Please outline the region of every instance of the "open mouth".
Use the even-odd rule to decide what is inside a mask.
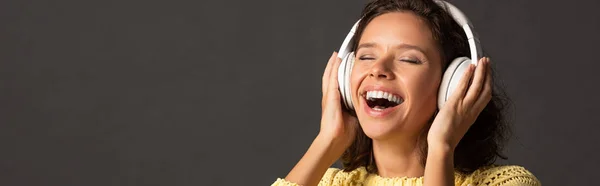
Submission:
[[[400,105],[404,101],[402,97],[393,94],[388,92],[380,91],[367,91],[363,96],[365,99],[367,104],[371,109],[380,111]]]

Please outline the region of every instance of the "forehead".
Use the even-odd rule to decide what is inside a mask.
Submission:
[[[381,47],[385,47],[406,44],[417,46],[423,49],[428,54],[433,54],[437,53],[437,48],[431,30],[425,21],[411,12],[393,12],[389,13],[386,13],[376,17],[367,24],[360,38],[359,44],[364,43],[375,43]]]

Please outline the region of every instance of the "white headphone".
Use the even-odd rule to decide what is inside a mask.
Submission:
[[[453,5],[445,1],[439,0],[435,0],[436,3],[443,8],[446,7],[449,14],[451,14],[455,21],[463,28],[468,40],[471,57],[459,57],[454,59],[450,64],[444,74],[439,88],[438,99],[438,108],[441,108],[451,95],[470,63],[476,65],[481,56],[482,51],[480,45],[479,40],[472,30],[473,27],[471,23],[461,11]],[[355,57],[352,48],[353,38],[360,19],[354,25],[346,37],[339,51],[338,56],[342,61],[338,70],[338,82],[344,105],[349,110],[354,110],[354,106],[352,102],[350,83],[350,77]]]

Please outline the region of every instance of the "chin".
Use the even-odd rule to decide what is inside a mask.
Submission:
[[[390,109],[390,112],[382,115],[373,114],[373,110],[367,110],[370,108],[363,108],[357,111],[357,115],[360,125],[365,135],[374,140],[381,140],[393,138],[404,137],[414,137],[414,134],[418,133],[423,126],[420,124],[421,122],[409,119],[408,112],[410,112],[408,109],[409,105],[402,104]]]
[[[398,128],[399,123],[395,123],[380,121],[360,121],[360,124],[365,134],[365,135],[374,140],[387,138],[387,137],[392,135],[398,132],[394,132],[396,128]]]

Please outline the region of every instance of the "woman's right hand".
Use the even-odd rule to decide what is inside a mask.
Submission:
[[[327,169],[334,163],[353,142],[358,125],[357,119],[346,112],[342,110],[341,96],[338,87],[337,74],[341,61],[337,56],[335,51],[330,58],[324,72],[322,86],[323,95],[322,102],[322,115],[320,128],[320,132],[307,151],[300,160],[288,174],[285,178],[285,180],[301,185],[310,186],[316,186],[322,178]]]
[[[357,118],[344,111],[341,100],[341,96],[338,83],[338,70],[342,60],[337,57],[338,53],[334,51],[329,60],[324,72],[322,79],[322,91],[323,95],[322,100],[322,112],[319,137],[338,147],[336,149],[344,150],[350,146],[354,140],[358,126]]]

